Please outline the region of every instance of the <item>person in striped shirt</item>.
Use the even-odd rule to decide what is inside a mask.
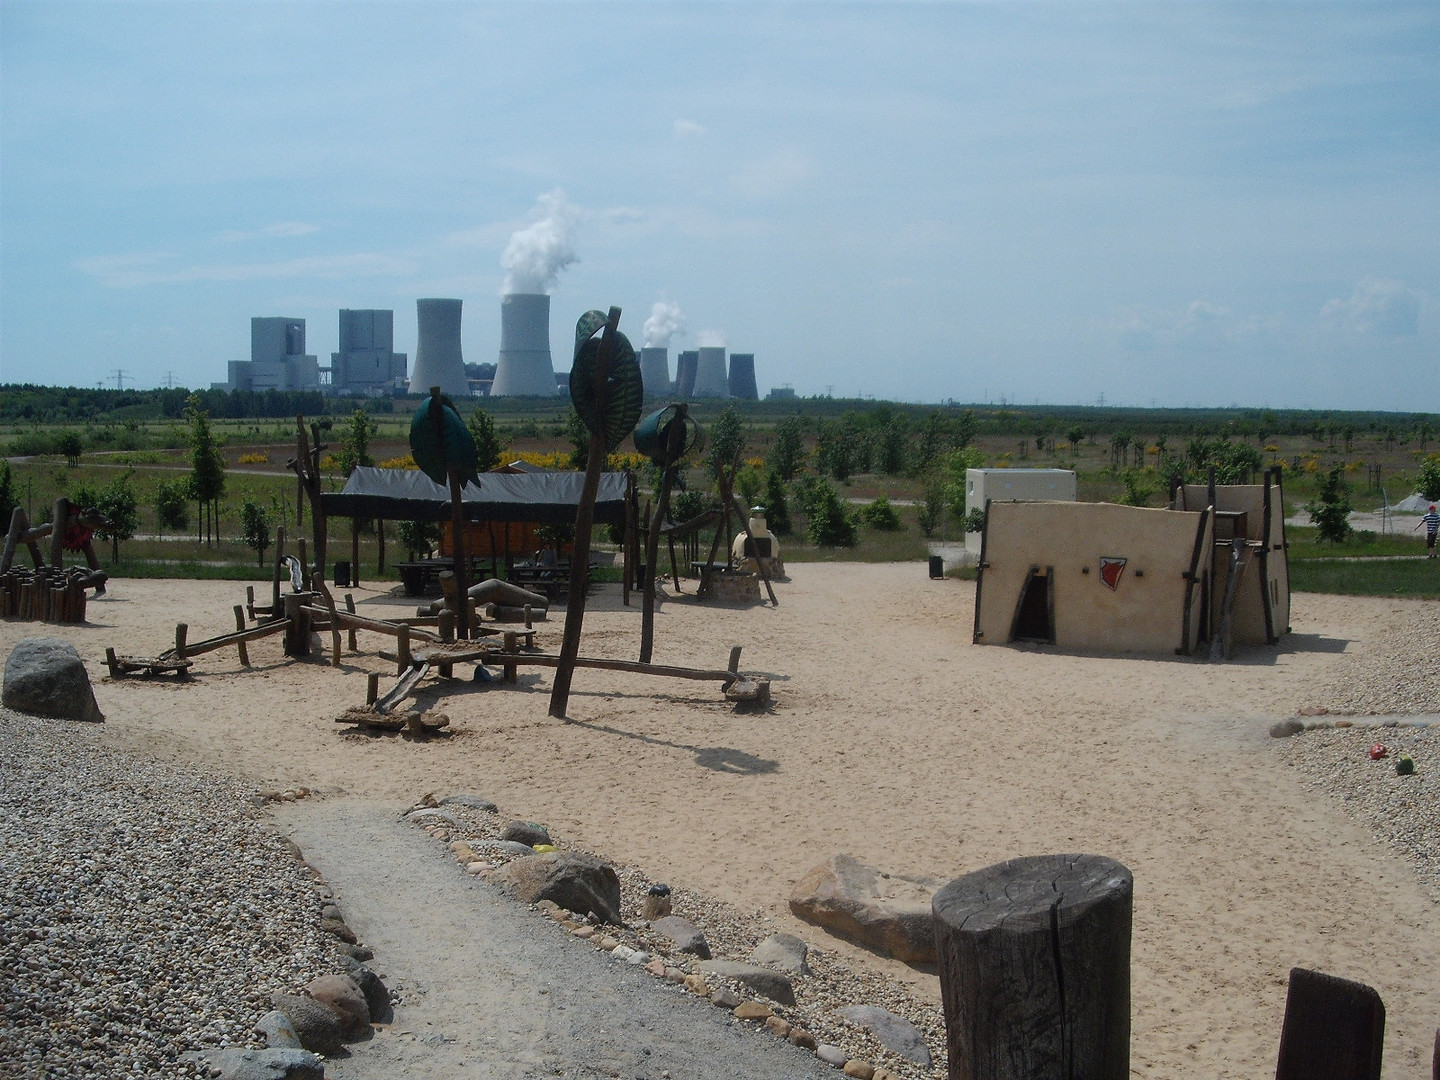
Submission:
[[[1440,531],[1440,515],[1435,504],[1431,504],[1427,514],[1422,517],[1415,527],[1417,531],[1422,523],[1426,528],[1426,540],[1428,552],[1428,557],[1432,559],[1436,558],[1436,548],[1437,531]]]

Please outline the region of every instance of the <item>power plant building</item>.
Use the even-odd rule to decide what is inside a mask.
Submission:
[[[728,379],[725,347],[701,346],[698,351],[698,356],[693,395],[697,397],[723,398],[728,396]]]
[[[512,293],[501,297],[501,340],[496,372],[490,392],[492,397],[514,396],[555,397],[562,387],[553,368],[549,339],[550,298],[548,294],[530,293]]]
[[[730,397],[747,400],[758,400],[758,390],[755,373],[754,354],[744,353],[731,353],[729,361],[728,393]]]
[[[304,319],[287,317],[254,317],[251,321],[251,359],[247,361],[229,361],[227,382],[214,384],[215,389],[255,391],[275,390],[290,391],[316,390],[320,388],[320,371],[317,357],[305,352],[306,323]]]
[[[430,387],[438,385],[443,393],[452,398],[465,398],[471,395],[461,349],[461,315],[462,303],[460,299],[426,298],[417,300],[417,320],[418,328],[415,361],[409,384],[410,394],[427,394]]]
[[[644,394],[647,397],[663,397],[671,394],[672,384],[669,376],[668,349],[662,346],[645,346],[640,351],[640,364]]]
[[[689,350],[680,352],[677,363],[677,372],[675,384],[675,393],[677,397],[684,399],[694,396],[699,357],[698,351]]]
[[[405,389],[407,378],[407,355],[393,352],[393,310],[358,310],[342,309],[339,313],[339,351],[331,354],[330,389],[332,393],[377,396]]]

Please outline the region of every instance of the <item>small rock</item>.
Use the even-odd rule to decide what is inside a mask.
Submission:
[[[853,1005],[835,1010],[837,1015],[871,1033],[885,1048],[925,1067],[930,1067],[931,1056],[922,1034],[911,1022],[877,1006]]]
[[[508,823],[502,831],[500,840],[522,844],[531,848],[538,844],[549,844],[553,842],[547,830],[541,826],[534,823],[515,820]]]
[[[320,924],[322,929],[331,934],[343,942],[353,945],[357,943],[357,937],[345,922],[339,919],[331,918],[322,918]]]
[[[765,1027],[777,1036],[781,1038],[786,1038],[789,1034],[792,1026],[783,1018],[772,1014],[765,1019]]]
[[[303,1048],[319,1054],[330,1055],[338,1051],[343,1045],[344,1021],[335,1009],[311,997],[289,994],[275,994],[272,999],[273,1006],[285,1015],[291,1024],[299,1039]]]
[[[873,1080],[876,1070],[870,1063],[857,1059],[850,1059],[843,1065],[843,1073],[858,1080]]]
[[[652,931],[673,942],[677,951],[697,956],[703,960],[711,959],[711,952],[704,934],[689,921],[679,916],[669,915],[658,919],[652,923]]]
[[[370,1021],[370,1011],[368,1002],[358,982],[348,974],[327,974],[312,980],[304,988],[310,996],[334,1009],[342,1017],[347,1034],[356,1035],[367,1029]]]
[[[814,1051],[817,1057],[822,1061],[837,1068],[843,1067],[849,1058],[842,1049],[831,1044],[818,1044]]]
[[[444,823],[457,828],[460,827],[460,821],[452,813],[429,807],[410,811],[405,815],[406,819],[416,823],[429,826]]]
[[[392,1014],[391,1001],[389,991],[377,974],[362,963],[347,958],[342,958],[342,966],[348,975],[359,985],[368,1007],[369,1020],[376,1023],[388,1021]]]
[[[796,936],[783,933],[775,933],[760,942],[751,953],[750,959],[754,963],[803,976],[812,974],[807,962],[808,947],[804,941]]]
[[[1322,716],[1328,714],[1329,710],[1325,707],[1313,706],[1307,706],[1298,710],[1299,715],[1304,716]]]
[[[682,984],[686,981],[687,975],[682,969],[670,966],[664,966],[664,976],[666,980],[673,983]]]
[[[710,989],[703,976],[696,974],[689,974],[684,977],[683,982],[687,990],[696,995],[702,997],[708,997],[710,993]]]
[[[810,1051],[817,1051],[817,1041],[808,1031],[797,1027],[792,1027],[787,1036],[788,1041],[792,1044]]]
[[[365,946],[341,941],[336,943],[336,947],[339,952],[357,961],[364,962],[374,958],[373,951]]]
[[[482,874],[489,870],[493,869],[493,864],[482,860],[476,860],[467,864],[465,868],[467,873],[473,875],[477,875]]]
[[[1289,738],[1304,731],[1305,727],[1302,722],[1293,718],[1274,723],[1269,730],[1270,737],[1278,739]]]
[[[794,1005],[796,1001],[792,983],[788,977],[770,969],[751,964],[720,960],[702,961],[701,968],[702,973],[722,976],[740,983],[753,991],[784,1005]]]
[[[714,1006],[732,1010],[740,1005],[742,1000],[738,994],[724,987],[713,990],[710,996],[710,1001]]]
[[[740,1020],[763,1021],[774,1016],[773,1011],[766,1005],[757,1001],[743,1001],[733,1009],[733,1013]]]
[[[298,1048],[245,1049],[229,1048],[211,1053],[205,1058],[217,1080],[324,1080],[324,1062],[314,1054]]]
[[[588,925],[580,925],[571,931],[572,935],[582,939],[586,939],[594,936],[596,932],[595,927]]]
[[[455,794],[441,800],[441,805],[454,805],[487,812],[495,812],[497,808],[496,804],[492,801],[468,794]]]
[[[302,1045],[299,1037],[289,1019],[280,1010],[272,1010],[262,1016],[253,1029],[265,1038],[267,1045],[271,1048],[301,1049]]]

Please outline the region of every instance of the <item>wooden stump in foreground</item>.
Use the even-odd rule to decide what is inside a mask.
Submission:
[[[1129,1075],[1130,1007],[1130,952],[1134,879],[1124,865],[1103,856],[1070,854],[1018,858],[960,877],[941,888],[932,901],[945,1017],[950,1080],[1127,1080]]]

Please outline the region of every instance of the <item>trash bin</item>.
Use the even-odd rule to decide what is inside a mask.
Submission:
[[[929,567],[929,577],[932,579],[939,579],[944,578],[945,574],[944,560],[943,556],[933,555],[928,559]]]
[[[340,587],[348,587],[351,582],[351,563],[348,561],[337,561],[334,565],[334,574],[333,581],[335,586]]]

